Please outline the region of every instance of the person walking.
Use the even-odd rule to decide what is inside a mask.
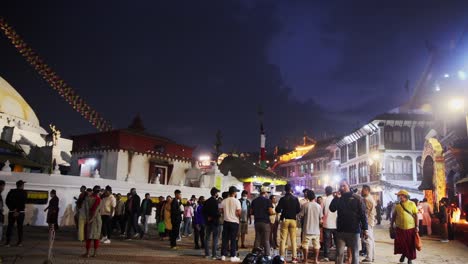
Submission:
[[[229,187],[229,197],[223,200],[221,204],[221,210],[224,216],[223,231],[222,247],[221,260],[225,261],[228,254],[228,246],[230,249],[230,262],[241,262],[240,258],[237,255],[237,248],[236,241],[237,235],[239,231],[239,227],[241,212],[241,204],[239,200],[235,198],[239,190],[234,186]]]
[[[365,239],[367,238],[368,226],[365,205],[360,196],[351,191],[349,184],[346,179],[340,182],[340,193],[335,196],[329,207],[331,212],[337,212],[337,241],[336,250],[337,250],[335,262],[337,264],[344,264],[345,246],[351,249],[352,257],[352,264],[359,264],[359,248],[360,234],[362,230]]]
[[[449,242],[448,237],[448,212],[448,202],[449,204],[448,198],[444,197],[439,202],[439,217],[441,229],[441,238],[440,242],[446,243]]]
[[[47,218],[46,222],[48,223],[49,227],[49,229],[53,228],[56,232],[58,228],[58,221],[59,203],[59,199],[56,195],[56,190],[54,190],[54,189],[50,191],[51,200],[50,200],[48,205],[44,210],[44,212],[47,212]]]
[[[292,252],[292,263],[298,263],[297,254],[297,243],[296,239],[297,219],[297,215],[300,211],[300,207],[299,200],[292,193],[292,188],[290,184],[286,184],[285,189],[286,195],[280,199],[277,207],[275,209],[276,213],[281,213],[280,221],[281,225],[280,230],[280,255],[285,257],[286,241],[288,234],[291,240]]]
[[[370,262],[374,262],[375,252],[375,247],[374,228],[376,221],[376,204],[371,194],[370,185],[363,185],[361,193],[365,203],[366,209],[367,222],[368,222],[367,236],[364,240],[365,247],[366,251],[366,258],[362,261],[363,263]]]
[[[278,247],[277,237],[279,222],[279,215],[280,214],[276,213],[277,201],[277,199],[275,195],[270,195],[270,199],[272,203],[272,206],[274,213],[273,215],[270,215],[270,223],[271,227],[270,238],[270,245],[273,249],[277,249]]]
[[[8,223],[6,235],[6,246],[8,247],[10,246],[11,238],[13,232],[14,224],[17,223],[17,233],[18,237],[17,246],[20,247],[22,246],[23,238],[23,226],[25,215],[25,206],[27,198],[27,194],[24,188],[25,181],[20,180],[15,183],[17,188],[9,191],[6,198],[6,204],[9,210],[8,217]]]
[[[119,228],[120,237],[124,237],[125,229],[125,203],[122,201],[120,192],[115,196],[116,198],[116,203],[114,215],[112,219],[113,222],[115,223],[112,225]]]
[[[80,242],[84,241],[85,237],[85,232],[84,228],[86,223],[85,216],[84,208],[83,205],[84,201],[88,195],[88,188],[90,193],[92,190],[83,185],[83,186],[80,187],[80,193],[78,197],[79,198],[75,198],[76,202],[76,207],[75,220],[77,227],[77,237]]]
[[[195,249],[205,248],[205,221],[204,217],[202,213],[205,200],[204,196],[200,196],[195,210],[193,223],[194,225],[194,237]]]
[[[111,239],[112,229],[112,217],[114,214],[115,209],[116,205],[116,199],[112,193],[112,188],[108,185],[107,185],[101,199],[102,199],[102,208],[101,212],[102,228],[102,236],[101,242],[105,244],[110,244],[111,242],[110,237]]]
[[[386,209],[386,220],[390,220],[391,221],[392,212],[393,212],[394,203],[391,201],[389,202],[388,203]]]
[[[379,200],[377,200],[376,203],[376,208],[375,206],[376,212],[376,221],[377,221],[376,225],[380,225],[382,220],[382,210],[383,210],[381,201]]]
[[[164,209],[166,204],[167,203],[165,198],[163,196],[159,196],[159,201],[156,206],[156,220],[158,227],[158,231],[160,240],[163,241],[166,236],[166,227],[164,219],[165,211]],[[169,195],[168,198],[170,197]]]
[[[261,191],[260,196],[253,200],[251,206],[251,212],[254,217],[255,237],[254,248],[260,247],[264,249],[264,255],[267,256],[271,254],[270,249],[270,237],[271,229],[270,220],[270,216],[275,215],[273,208],[272,201],[267,198],[267,192],[263,186]]]
[[[191,236],[192,234],[191,228],[192,224],[192,219],[194,215],[194,208],[193,208],[191,203],[187,202],[184,206],[183,217],[184,215],[184,221],[182,237]]]
[[[421,229],[421,234],[427,235],[430,236],[432,235],[432,217],[431,217],[434,213],[431,205],[427,202],[427,198],[424,198],[421,203],[421,209],[423,214],[422,217],[423,217]]]
[[[165,224],[165,236],[170,238],[170,233],[172,232],[173,226],[172,228],[171,214],[171,210],[172,202],[173,198],[171,196],[167,196],[166,201],[163,207],[163,220]]]
[[[312,242],[312,246],[314,250],[314,263],[319,263],[320,239],[320,225],[322,221],[323,214],[323,210],[321,206],[316,202],[315,198],[315,194],[312,190],[308,190],[306,194],[308,202],[301,207],[301,211],[298,216],[303,220],[303,234],[301,246],[302,246],[303,254],[304,258],[302,262],[307,263],[308,259],[308,255],[309,243]]]
[[[244,189],[241,194],[241,199],[239,199],[239,200],[241,204],[241,212],[239,228],[239,233],[236,244],[238,244],[239,238],[241,242],[241,246],[240,248],[244,249],[246,248],[245,243],[245,237],[248,233],[248,225],[251,224],[251,203],[248,199],[248,192]]]
[[[146,235],[148,235],[148,225],[149,219],[152,213],[152,209],[154,206],[149,193],[146,193],[145,196],[145,200],[144,198],[141,204],[141,221],[143,225],[143,236]]]
[[[0,242],[4,241],[3,240],[3,234],[4,216],[4,204],[2,196],[2,192],[4,191],[6,183],[2,180],[0,180]]]
[[[324,200],[324,205],[323,212],[324,210],[323,223],[324,244],[323,255],[323,261],[326,262],[330,261],[330,256],[329,256],[332,240],[334,245],[338,244],[337,243],[337,212],[330,212],[330,205],[334,198],[333,193],[333,189],[330,185],[325,188],[326,197]]]
[[[86,224],[85,228],[86,232],[85,234],[86,242],[85,244],[86,252],[83,256],[87,258],[91,255],[90,254],[91,242],[94,242],[94,250],[93,257],[97,257],[97,251],[98,251],[102,228],[102,220],[100,212],[101,210],[101,203],[102,201],[99,195],[101,188],[97,184],[92,190],[92,194],[87,197],[83,205],[86,213]]]
[[[217,259],[217,253],[216,255],[218,245],[219,237],[219,222],[220,214],[218,202],[218,196],[220,191],[214,187],[210,191],[211,196],[204,204],[202,210],[201,209],[206,224],[205,235],[205,243],[204,241],[205,249],[205,258],[210,258],[210,239],[212,239],[212,250],[211,259]]]
[[[171,221],[172,229],[170,235],[170,243],[171,249],[176,250],[178,249],[177,246],[176,242],[179,236],[180,231],[180,227],[182,220],[181,200],[181,191],[179,190],[175,190],[174,195],[175,193],[175,196],[171,203]]]
[[[132,229],[134,233],[133,238],[135,238],[142,237],[143,233],[138,223],[138,219],[140,214],[140,209],[141,199],[137,193],[135,188],[131,188],[130,192],[130,196],[127,204],[126,206],[128,215],[127,222],[127,239],[131,239],[131,234],[130,229]]]
[[[394,254],[402,254],[400,259],[400,263],[404,262],[406,257],[408,260],[408,264],[412,264],[412,260],[416,259],[416,253],[415,236],[417,232],[419,232],[417,217],[417,207],[413,202],[409,200],[409,193],[405,190],[401,190],[396,194],[399,200],[399,203],[395,204],[393,215],[391,221],[391,228],[395,228],[395,232],[396,234],[394,242]]]

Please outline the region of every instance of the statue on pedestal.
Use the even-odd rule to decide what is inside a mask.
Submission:
[[[50,124],[49,126],[52,132],[52,138],[53,146],[57,146],[58,144],[58,142],[61,137],[61,132],[57,129],[55,125]]]
[[[100,170],[96,169],[93,174],[93,178],[98,179],[100,179],[101,178],[99,172],[99,171]]]
[[[3,172],[11,172],[11,169],[9,160],[6,160],[4,165],[1,170]]]

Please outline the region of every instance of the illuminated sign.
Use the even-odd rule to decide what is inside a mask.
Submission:
[[[26,203],[29,204],[47,204],[49,195],[49,193],[48,191],[30,190],[25,190],[27,194],[27,199]]]

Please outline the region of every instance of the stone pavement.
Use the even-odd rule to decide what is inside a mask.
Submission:
[[[160,264],[189,263],[197,264],[208,263],[220,263],[222,261],[204,260],[202,250],[193,250],[193,237],[183,238],[179,244],[181,250],[174,251],[169,248],[168,241],[160,241],[155,238],[155,234],[151,234],[153,238],[146,240],[135,240],[129,241],[114,239],[110,245],[101,245],[98,257],[86,259],[79,256],[84,252],[84,244],[74,240],[74,230],[59,230],[54,246],[53,263],[94,263],[98,264],[105,263],[156,263]],[[0,246],[0,263],[43,263],[47,260],[48,246],[47,229],[38,227],[25,227],[25,240],[24,247],[14,247],[8,248]],[[417,264],[424,263],[428,264],[445,263],[464,264],[468,262],[468,247],[454,240],[449,243],[441,243],[435,238],[423,238],[423,251],[418,253],[418,258],[413,263]],[[388,222],[376,228],[376,255],[374,263],[379,264],[398,263],[399,256],[393,255],[393,240],[389,239],[387,231]],[[253,230],[251,225],[246,245],[253,246]],[[240,254],[242,259],[249,250],[242,250]],[[334,263],[332,262],[320,262],[324,263]]]

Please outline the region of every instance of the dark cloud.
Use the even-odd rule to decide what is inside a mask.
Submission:
[[[240,1],[148,1],[131,4],[125,1],[92,1],[76,3],[33,4],[17,3],[0,8],[7,19],[60,75],[68,82],[93,106],[117,127],[126,127],[136,113],[140,113],[147,129],[187,144],[209,148],[214,141],[217,128],[223,131],[225,149],[254,150],[259,144],[259,127],[257,113],[259,106],[263,108],[270,147],[292,137],[301,135],[305,130],[312,132],[331,130],[331,123],[326,120],[323,109],[311,99],[300,102],[291,95],[291,89],[284,85],[278,66],[271,64],[266,55],[272,38],[282,29],[275,14],[276,7],[271,1],[241,2]],[[57,96],[19,56],[2,37],[0,41],[0,56],[9,62],[0,64],[0,72],[30,103],[36,111],[43,125],[53,121],[68,135],[94,131]]]
[[[140,113],[148,130],[203,149],[209,149],[214,141],[217,128],[222,130],[225,150],[255,150],[259,144],[259,126],[257,112],[261,105],[264,112],[269,147],[291,141],[306,132],[314,136],[340,134],[378,114],[395,107],[407,100],[409,94],[403,86],[406,79],[416,82],[428,56],[423,44],[427,39],[443,46],[466,26],[466,1],[292,1],[247,0],[169,1],[148,1],[131,2],[125,1],[5,1],[0,4],[0,12],[61,76],[77,90],[87,101],[118,128],[127,126],[136,114]],[[93,132],[93,128],[69,107],[24,61],[4,38],[0,36],[0,74],[22,93],[35,110],[44,126],[53,121],[66,135]]]

